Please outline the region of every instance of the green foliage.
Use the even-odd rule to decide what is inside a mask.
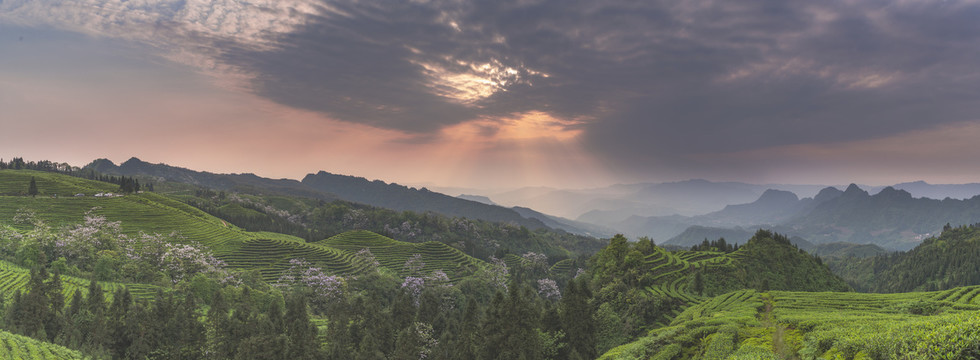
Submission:
[[[721,295],[689,308],[676,317],[670,325],[653,330],[647,336],[608,351],[600,359],[635,359],[656,358],[666,351],[674,356],[684,353],[693,358],[716,359],[836,358],[847,359],[939,359],[973,359],[980,354],[980,304],[973,302],[972,293],[980,288],[975,286],[943,292],[888,294],[782,292],[761,293],[745,290]]]
[[[830,291],[847,291],[851,288],[841,279],[835,275],[815,257],[793,246],[785,236],[760,229],[745,245],[729,255],[734,259],[729,265],[704,267],[705,293],[711,295],[743,288],[753,288],[759,290]]]
[[[980,284],[980,269],[975,260],[980,257],[980,225],[954,227],[948,226],[939,236],[927,239],[910,251],[882,255],[861,259],[847,258],[831,263],[833,269],[851,282],[856,289],[874,292],[895,292],[943,290],[961,286]]]
[[[86,358],[80,352],[47,342],[42,341],[0,330],[0,359],[29,359],[48,360],[77,359],[81,360]]]

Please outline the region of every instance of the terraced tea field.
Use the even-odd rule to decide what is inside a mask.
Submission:
[[[814,359],[976,359],[980,353],[980,286],[970,286],[939,292],[884,294],[826,292],[815,293],[778,291],[762,293],[751,290],[743,290],[718,296],[689,307],[675,318],[669,325],[651,331],[648,336],[609,351],[600,359],[780,359],[791,358]]]
[[[84,359],[81,353],[55,344],[43,342],[27,337],[11,333],[4,331],[0,331],[0,359],[21,360],[33,359],[38,360],[55,360]]]
[[[26,195],[31,178],[34,176],[39,193],[36,197],[50,197],[56,195],[63,198],[72,196],[79,193],[91,196],[101,192],[113,192],[119,189],[118,185],[46,172],[29,170],[15,170],[5,169],[0,171],[0,195],[17,196]]]
[[[176,231],[184,239],[197,242],[211,249],[213,253],[233,267],[245,270],[258,269],[265,280],[276,280],[289,266],[289,259],[302,258],[335,274],[357,274],[368,265],[353,255],[362,248],[370,248],[382,265],[403,277],[409,275],[403,264],[412,254],[421,254],[426,265],[423,271],[444,270],[453,281],[472,274],[484,263],[442,243],[430,242],[417,244],[397,241],[366,231],[349,232],[317,243],[308,243],[297,237],[267,232],[250,233],[166,195],[146,193],[114,197],[93,197],[93,193],[117,190],[116,185],[45,172],[4,170],[0,172],[0,193],[18,193],[14,190],[25,186],[33,175],[40,188],[67,194],[83,193],[87,196],[32,197],[22,196],[0,196],[0,225],[9,225],[21,231],[29,229],[23,225],[14,225],[12,219],[20,209],[32,210],[44,221],[55,228],[80,223],[86,212],[92,209],[109,220],[121,222],[123,232],[130,236],[137,236],[139,232],[169,234]],[[20,284],[21,280],[12,274],[8,281],[12,284]],[[69,284],[65,289],[77,287]],[[138,287],[130,286],[135,293]]]
[[[442,243],[432,241],[421,243],[411,243],[398,241],[369,231],[358,230],[340,234],[325,240],[314,243],[314,245],[322,245],[345,251],[352,254],[365,248],[369,249],[375,256],[380,265],[393,271],[402,277],[410,275],[410,271],[404,268],[406,261],[415,254],[420,254],[425,265],[421,271],[424,275],[436,270],[443,270],[453,282],[465,276],[471,275],[485,265],[481,260],[471,257],[456,249]]]
[[[255,269],[260,271],[264,280],[274,282],[291,266],[289,261],[293,259],[303,259],[313,265],[335,274],[350,274],[355,275],[361,273],[368,265],[353,253],[318,244],[281,238],[275,239],[248,239],[238,250],[220,257],[231,267],[250,270]]]
[[[0,296],[7,298],[11,298],[16,291],[26,291],[30,277],[30,270],[10,263],[5,261],[0,261]],[[113,292],[125,286],[136,299],[152,299],[160,287],[146,284],[125,284],[110,282],[99,282],[107,298],[111,298]],[[74,296],[76,292],[80,290],[82,294],[87,294],[90,283],[89,280],[70,276],[61,276],[62,286],[62,292],[68,304]]]
[[[710,267],[730,265],[734,258],[738,256],[739,251],[728,254],[720,252],[696,251],[683,251],[671,252],[656,246],[654,253],[647,256],[645,261],[650,270],[654,284],[646,288],[648,292],[680,302],[683,307],[699,303],[702,299],[689,289],[690,276],[697,270]]]

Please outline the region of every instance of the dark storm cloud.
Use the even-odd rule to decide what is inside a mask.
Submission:
[[[275,51],[227,50],[222,60],[259,74],[253,84],[258,93],[285,104],[323,112],[340,119],[423,134],[448,125],[480,117],[542,110],[558,117],[585,120],[584,142],[597,154],[629,166],[653,165],[692,153],[735,151],[779,145],[867,139],[959,121],[975,120],[980,113],[978,65],[980,58],[980,5],[966,2],[812,1],[546,1],[389,1],[331,2],[320,17],[310,18],[300,29],[278,37]],[[449,74],[477,74],[468,65],[487,63],[514,70],[518,74],[499,83],[492,93],[465,102],[445,95],[457,90],[424,66],[433,65]]]

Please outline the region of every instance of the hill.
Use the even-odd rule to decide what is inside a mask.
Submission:
[[[696,251],[666,251],[646,239],[631,243],[619,235],[610,240],[610,244],[589,261],[598,303],[605,303],[622,318],[628,336],[635,336],[671,320],[680,310],[703,302],[705,297],[745,288],[763,290],[776,289],[798,291],[846,291],[851,290],[845,282],[833,274],[816,258],[792,245],[786,237],[761,229],[745,245],[738,248],[723,242],[714,242],[710,247]]]
[[[540,220],[526,218],[508,208],[450,196],[422,189],[415,189],[393,183],[389,184],[378,180],[372,181],[359,177],[332,174],[322,171],[315,174],[309,174],[301,181],[286,179],[269,179],[250,174],[216,174],[160,164],[152,164],[136,158],[132,158],[118,166],[106,159],[97,159],[84,168],[108,174],[145,177],[150,179],[183,183],[218,190],[304,197],[329,201],[338,199],[401,211],[434,212],[449,216],[455,216],[497,222],[511,223],[534,229],[546,227]]]
[[[687,358],[720,359],[778,359],[793,358],[882,359],[914,358],[923,359],[970,359],[980,355],[980,296],[980,287],[973,286],[937,292],[893,294],[823,293],[742,290],[720,295],[685,310],[668,325],[654,330],[637,341],[612,349],[599,358],[604,360],[623,359],[664,359]]]
[[[597,237],[610,237],[615,234],[614,230],[591,224],[549,215],[539,212],[529,208],[519,207],[513,207],[512,209],[524,217],[530,219],[535,219],[540,221],[547,226],[553,229],[557,229],[569,232],[575,234],[580,234]]]
[[[698,216],[642,217],[634,217],[618,223],[618,228],[636,236],[652,236],[657,239],[666,239],[665,244],[688,246],[700,243],[703,238],[716,239],[720,237],[728,237],[732,239],[746,239],[751,236],[751,232],[739,231],[739,228],[772,228],[804,215],[820,204],[840,196],[842,192],[834,188],[830,187],[822,190],[813,197],[800,199],[792,192],[773,189],[768,189],[753,202],[726,206],[720,210]]]
[[[751,239],[731,255],[733,261],[725,266],[709,267],[705,268],[703,277],[705,293],[711,295],[747,288],[763,290],[816,291],[849,291],[849,287],[844,281],[835,275],[818,259],[793,245],[787,237],[764,230],[759,230]]]
[[[429,242],[418,244],[399,242],[367,231],[357,232],[362,236],[339,235],[334,239],[347,239],[341,248],[330,247],[335,242],[328,240],[317,243],[308,243],[302,239],[275,233],[246,231],[166,195],[147,192],[142,194],[108,197],[83,196],[57,197],[0,196],[0,228],[15,231],[26,231],[28,226],[11,221],[20,210],[33,210],[41,220],[55,228],[79,223],[87,212],[104,217],[109,221],[119,221],[123,235],[138,237],[141,232],[167,234],[178,232],[180,241],[202,244],[233,268],[259,271],[265,280],[274,281],[290,267],[290,260],[301,258],[334,274],[358,274],[368,265],[355,255],[357,251],[373,244],[380,238],[401,251],[396,254],[378,253],[379,259],[390,259],[391,270],[395,273],[402,273],[401,265],[417,251],[433,266],[443,266],[453,280],[472,274],[483,263],[441,243]],[[119,186],[96,181],[76,178],[60,174],[22,170],[1,170],[0,175],[0,189],[17,187],[34,176],[40,189],[49,188],[72,194],[111,191]],[[8,286],[21,286],[26,283],[26,269],[10,270],[16,268],[9,266],[0,269],[9,275]],[[87,281],[71,280],[66,289],[84,287]],[[363,244],[351,239],[364,240]]]
[[[743,243],[754,234],[750,231],[740,227],[732,228],[728,228],[708,227],[695,225],[687,228],[682,233],[675,236],[663,243],[667,245],[677,245],[687,247],[699,244],[705,239],[715,240],[720,238],[724,238],[729,242],[734,243],[738,242]]]
[[[264,178],[251,174],[217,174],[206,172],[196,171],[164,164],[152,164],[134,157],[117,166],[108,159],[98,159],[87,165],[82,169],[90,169],[104,174],[115,175],[138,176],[157,181],[166,181],[189,184],[202,187],[220,190],[248,191],[261,191],[268,194],[293,195],[325,200],[329,201],[337,199],[335,195],[311,189],[292,179],[272,179]]]
[[[959,286],[974,285],[980,284],[980,271],[976,259],[980,258],[980,225],[954,227],[949,226],[938,236],[927,239],[910,251],[886,254],[860,259],[851,258],[829,264],[858,289],[875,292],[898,292],[944,290]]]
[[[339,199],[401,211],[425,212],[430,211],[446,215],[516,224],[532,229],[545,228],[544,224],[539,220],[526,218],[511,209],[453,197],[443,194],[430,191],[425,188],[415,189],[393,183],[389,184],[379,180],[371,181],[361,177],[338,175],[321,171],[315,174],[308,174],[301,183],[316,190],[337,195]]]
[[[704,230],[709,227],[728,229],[766,227],[789,235],[802,237],[815,244],[842,242],[857,244],[873,244],[892,251],[910,249],[928,237],[939,233],[944,224],[970,224],[980,221],[980,196],[962,200],[948,198],[941,200],[925,198],[913,198],[909,192],[888,186],[873,195],[852,183],[844,192],[833,188],[824,188],[813,198],[794,199],[793,194],[774,190],[768,191],[752,203],[732,205],[713,213],[689,217],[635,217],[617,224],[617,228],[635,236],[652,236],[656,239],[669,239],[665,244],[690,246],[703,239]],[[683,232],[691,226],[702,226],[691,230],[699,236],[697,238]],[[707,238],[735,234],[731,232],[723,234],[716,230]]]

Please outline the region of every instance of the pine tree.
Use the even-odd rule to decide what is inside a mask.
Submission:
[[[35,197],[39,193],[35,178],[35,177],[32,176],[30,181],[29,184],[28,191],[28,195]]]
[[[560,314],[566,333],[566,339],[568,339],[570,358],[573,353],[584,358],[592,359],[597,357],[595,333],[597,328],[595,321],[595,311],[590,302],[591,295],[587,283],[583,280],[574,280],[570,281],[565,294],[560,303]]]
[[[292,359],[316,359],[318,346],[317,337],[317,328],[310,322],[305,297],[300,294],[292,294],[286,298],[287,306],[284,321],[285,331],[288,338],[287,358]]]

